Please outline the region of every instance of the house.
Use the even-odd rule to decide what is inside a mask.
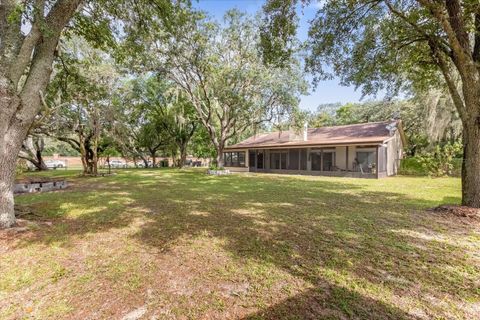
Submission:
[[[292,131],[271,132],[255,135],[239,143],[226,147],[224,154],[225,167],[234,172],[259,172],[354,177],[377,178],[396,175],[403,153],[403,148],[406,143],[400,120],[391,121],[316,128],[305,127],[302,135]]]

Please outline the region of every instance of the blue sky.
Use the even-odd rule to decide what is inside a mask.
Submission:
[[[319,104],[326,103],[340,102],[343,103],[360,101],[361,97],[361,92],[356,90],[352,87],[347,87],[339,85],[339,79],[320,82],[314,92],[312,88],[309,96],[302,96],[300,105],[302,109],[315,111]],[[195,7],[199,8],[207,12],[213,17],[219,20],[223,17],[224,13],[228,10],[234,8],[253,14],[261,10],[264,0],[200,0],[196,3],[194,2]],[[300,22],[297,36],[301,40],[306,40],[309,25],[308,21],[313,19],[318,8],[319,4],[313,4],[302,9],[303,14],[300,15]]]

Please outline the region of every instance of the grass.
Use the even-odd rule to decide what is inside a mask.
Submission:
[[[35,212],[27,220],[28,230],[20,233],[0,232],[0,319],[36,318],[118,319],[140,308],[144,318],[169,319],[474,319],[480,312],[480,226],[478,221],[444,216],[425,210],[442,203],[458,203],[460,199],[460,180],[455,178],[399,177],[377,180],[249,174],[213,177],[194,170],[153,169],[149,170],[122,170],[115,176],[92,178],[77,177],[74,171],[55,171],[46,174],[69,179],[72,186],[65,191],[17,196],[16,203]]]

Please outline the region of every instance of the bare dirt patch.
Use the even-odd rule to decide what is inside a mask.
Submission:
[[[452,205],[441,205],[430,210],[437,213],[439,213],[451,215],[458,217],[463,217],[476,219],[480,220],[480,209],[470,207],[466,206]]]

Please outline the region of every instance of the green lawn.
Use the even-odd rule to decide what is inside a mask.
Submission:
[[[144,319],[475,319],[480,313],[480,223],[475,220],[448,217],[425,210],[442,203],[458,203],[460,199],[460,180],[455,178],[399,177],[377,180],[249,174],[216,177],[204,175],[203,171],[155,170],[125,170],[112,177],[78,178],[73,171],[56,171],[48,174],[68,177],[72,186],[66,191],[18,196],[16,200],[23,209],[35,213],[25,219],[29,230],[14,234],[11,230],[0,232],[0,319],[64,319],[119,319],[134,311]]]

